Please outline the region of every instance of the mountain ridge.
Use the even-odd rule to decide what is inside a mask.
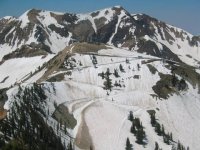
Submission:
[[[52,53],[56,53],[60,51],[70,44],[75,41],[84,42],[95,42],[108,44],[132,50],[147,51],[145,50],[138,50],[144,46],[146,41],[152,40],[158,46],[154,46],[154,49],[158,49],[163,47],[158,47],[159,43],[163,44],[174,53],[177,55],[182,55],[182,50],[185,54],[181,57],[184,57],[182,61],[188,61],[188,57],[185,55],[191,55],[194,59],[198,60],[199,54],[197,49],[199,46],[200,41],[198,37],[191,34],[179,28],[174,27],[149,16],[144,14],[138,14],[133,16],[122,7],[114,7],[100,10],[85,14],[78,14],[60,13],[56,12],[32,9],[26,12],[17,19],[12,19],[6,23],[2,23],[3,28],[0,32],[2,52],[6,54],[15,50],[25,44],[29,44],[33,43],[38,44],[42,44],[46,51],[50,51]],[[190,64],[198,64],[194,60]],[[155,57],[161,54],[154,53]],[[3,51],[4,47],[8,49],[7,51]],[[178,44],[185,45],[184,48]],[[174,40],[178,38],[178,41]],[[188,49],[192,49],[189,52]],[[146,39],[145,37],[150,37]],[[151,51],[153,51],[152,47]]]
[[[200,41],[199,37],[160,21],[147,15],[139,14],[132,15],[121,7],[112,7],[84,14],[76,14],[62,13],[33,9],[26,12],[16,20],[11,17],[0,21],[0,131],[0,149],[7,149],[16,147],[27,150],[32,149],[40,150],[44,149],[77,150],[88,149],[103,150],[108,149],[121,150],[133,148],[139,150],[184,150],[189,149],[198,150],[200,137],[199,127],[200,123],[200,55],[199,51]]]

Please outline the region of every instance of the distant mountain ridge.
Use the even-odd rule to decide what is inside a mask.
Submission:
[[[0,43],[1,59],[7,54],[25,45],[40,45],[41,48],[47,52],[52,53],[57,53],[75,41],[84,42],[90,42],[103,43],[140,52],[149,54],[155,56],[172,57],[173,60],[179,60],[173,55],[178,55],[180,60],[191,65],[198,65],[200,56],[199,50],[200,44],[200,38],[189,33],[179,28],[174,27],[156,19],[144,14],[136,14],[132,15],[121,6],[117,6],[115,7],[109,8],[85,14],[78,14],[60,13],[48,11],[32,9],[26,12],[18,18],[10,17],[5,17],[0,20]],[[161,53],[162,50],[167,53]],[[189,56],[193,59],[187,57]]]

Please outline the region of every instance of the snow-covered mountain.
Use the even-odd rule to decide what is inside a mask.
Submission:
[[[20,145],[22,149],[81,149],[110,150],[137,149],[158,150],[159,148],[165,150],[180,150],[184,149],[199,150],[200,133],[198,127],[200,123],[200,54],[199,50],[200,44],[200,38],[181,29],[170,25],[144,14],[131,14],[119,5],[114,7],[85,14],[75,14],[63,13],[32,9],[26,12],[18,18],[8,16],[0,19],[0,120],[0,141],[4,147]]]
[[[60,13],[33,9],[26,12],[18,18],[10,17],[5,17],[0,20],[0,36],[1,40],[0,43],[1,59],[5,55],[19,48],[23,45],[30,45],[31,43],[45,45],[44,50],[50,53],[57,53],[66,47],[66,46],[75,41],[84,42],[97,42],[104,43],[140,52],[145,52],[152,55],[159,56],[168,55],[165,57],[170,57],[174,54],[179,55],[179,59],[192,65],[199,63],[199,59],[200,55],[198,51],[200,40],[198,36],[194,36],[183,30],[167,24],[144,14],[131,14],[121,7],[116,6],[116,7],[106,9],[86,14],[76,14]],[[167,54],[161,54],[162,51]],[[147,46],[149,50],[145,50]]]

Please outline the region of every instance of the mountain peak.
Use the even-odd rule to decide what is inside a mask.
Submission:
[[[14,18],[16,17],[10,16],[6,16],[0,19],[2,19],[9,20]]]

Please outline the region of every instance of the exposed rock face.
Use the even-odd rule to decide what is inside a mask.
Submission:
[[[24,45],[20,48],[13,52],[8,54],[3,57],[3,60],[6,60],[14,58],[29,57],[31,57],[43,55],[48,55],[46,54],[50,53],[49,48],[48,46],[40,44],[36,45],[33,43],[29,44],[31,45]]]
[[[146,54],[162,58],[167,59],[171,59],[178,62],[182,62],[181,61],[177,55],[175,54],[168,48],[164,45],[161,46],[163,47],[162,51],[160,50],[159,49],[155,43],[151,41],[146,41],[142,43],[142,42],[141,41],[139,42],[143,44],[141,44],[141,46],[138,50],[138,52],[142,53],[146,53]]]

